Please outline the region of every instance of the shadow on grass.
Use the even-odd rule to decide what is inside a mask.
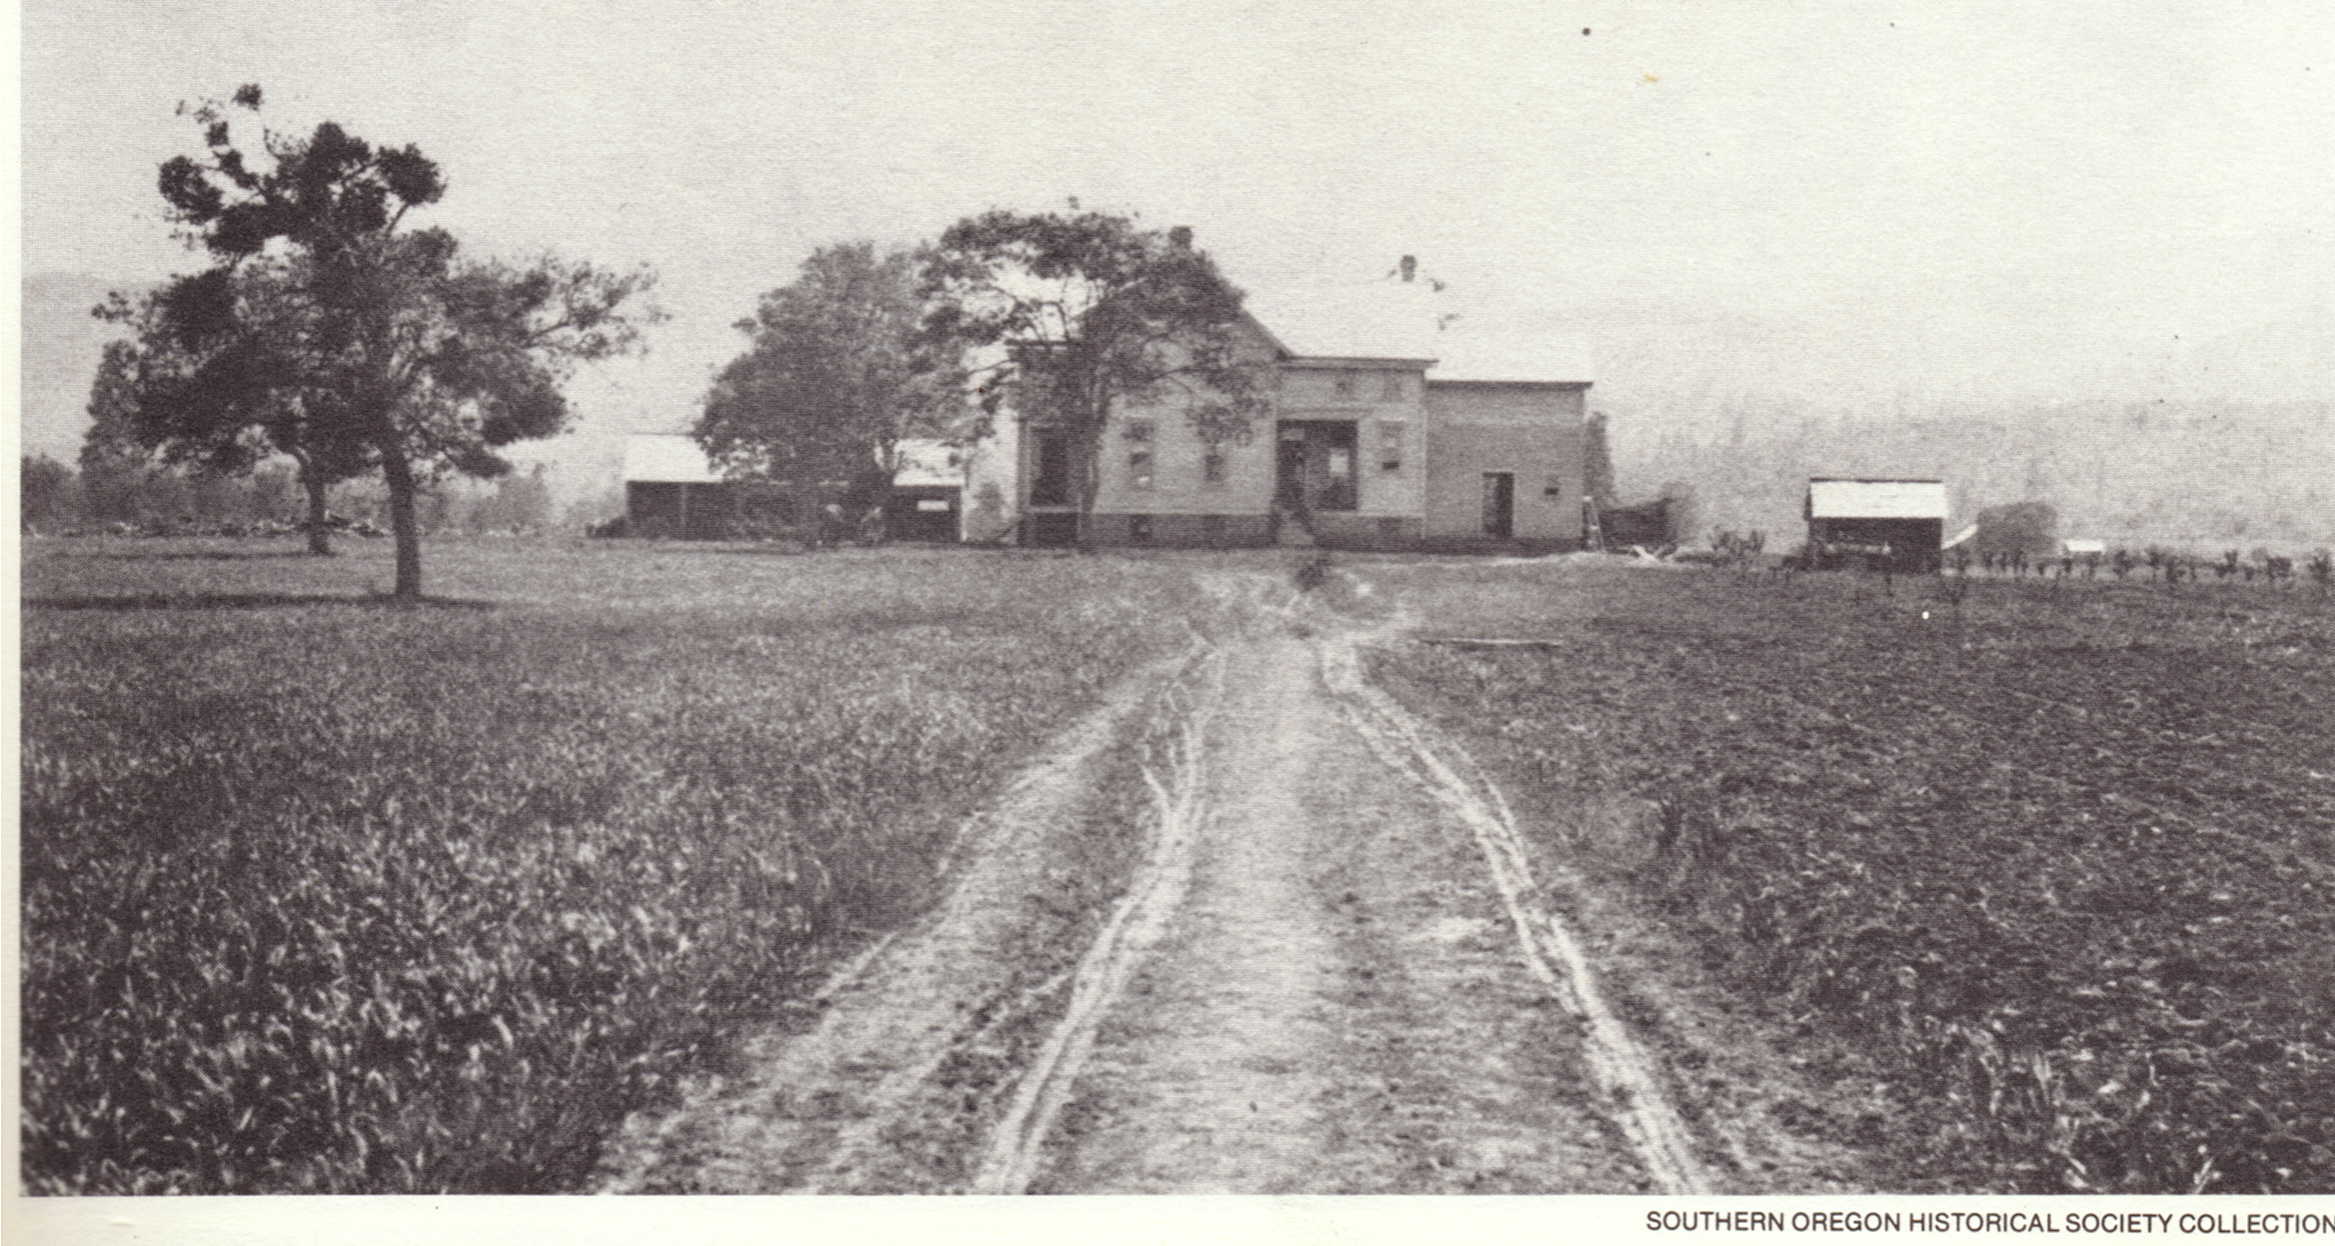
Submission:
[[[298,549],[161,551],[76,551],[60,555],[64,558],[121,561],[233,561],[331,557],[312,554],[303,547]]]
[[[237,594],[200,593],[174,594],[155,593],[117,596],[44,596],[24,599],[25,610],[139,611],[144,610],[228,610],[328,606],[392,609],[435,609],[494,610],[496,602],[472,599],[426,597],[413,602],[381,594],[354,596],[341,595],[262,593]]]

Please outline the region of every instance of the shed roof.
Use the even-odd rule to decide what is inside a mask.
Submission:
[[[902,440],[897,446],[899,462],[893,483],[895,487],[955,487],[964,484],[964,470],[961,452],[947,443],[934,439],[911,438]]]
[[[678,434],[633,434],[627,439],[622,464],[622,479],[627,483],[668,483],[699,484],[718,483],[721,479],[702,449],[691,437]]]
[[[1933,479],[1818,478],[1809,479],[1808,516],[1814,519],[1945,519],[1948,508],[1944,482]]]
[[[634,434],[627,439],[622,468],[625,483],[718,484],[724,479],[692,437],[680,434]],[[962,485],[964,476],[960,453],[942,441],[931,439],[904,439],[899,446],[901,462],[893,484],[906,487],[945,487]]]

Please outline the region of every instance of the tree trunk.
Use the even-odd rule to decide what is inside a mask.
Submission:
[[[1095,545],[1092,517],[1099,490],[1101,450],[1108,419],[1108,406],[1087,422],[1080,435],[1076,531],[1076,549],[1081,553],[1092,553]]]
[[[417,489],[411,466],[400,447],[385,438],[378,445],[388,495],[390,518],[396,556],[395,599],[405,603],[419,602],[421,596],[421,567],[416,499]]]
[[[333,552],[330,541],[328,522],[327,487],[320,477],[304,474],[302,481],[307,497],[307,521],[305,525],[308,551],[311,555],[330,556]]]

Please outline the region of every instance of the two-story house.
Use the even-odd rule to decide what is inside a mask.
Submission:
[[[1228,546],[1294,543],[1353,548],[1569,548],[1582,542],[1586,393],[1591,383],[1579,351],[1560,341],[1500,341],[1477,325],[1453,322],[1406,256],[1398,279],[1305,294],[1251,295],[1242,331],[1265,380],[1268,408],[1244,437],[1208,444],[1174,404],[1132,405],[1116,414],[1102,439],[1091,537],[1100,544]],[[1008,414],[966,457],[964,529],[967,539],[1069,545],[1077,532],[1075,451],[1071,440]]]

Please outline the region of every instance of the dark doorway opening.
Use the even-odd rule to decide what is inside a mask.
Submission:
[[[1034,469],[1029,504],[1037,506],[1062,506],[1075,504],[1073,480],[1073,455],[1069,436],[1063,432],[1042,429],[1033,431],[1034,443],[1033,449]]]
[[[1483,501],[1482,528],[1484,536],[1506,539],[1514,536],[1514,473],[1495,472],[1483,474]]]
[[[1357,448],[1356,424],[1348,421],[1290,421],[1281,423],[1277,451],[1277,497],[1282,503],[1309,511],[1352,511],[1358,509]]]

